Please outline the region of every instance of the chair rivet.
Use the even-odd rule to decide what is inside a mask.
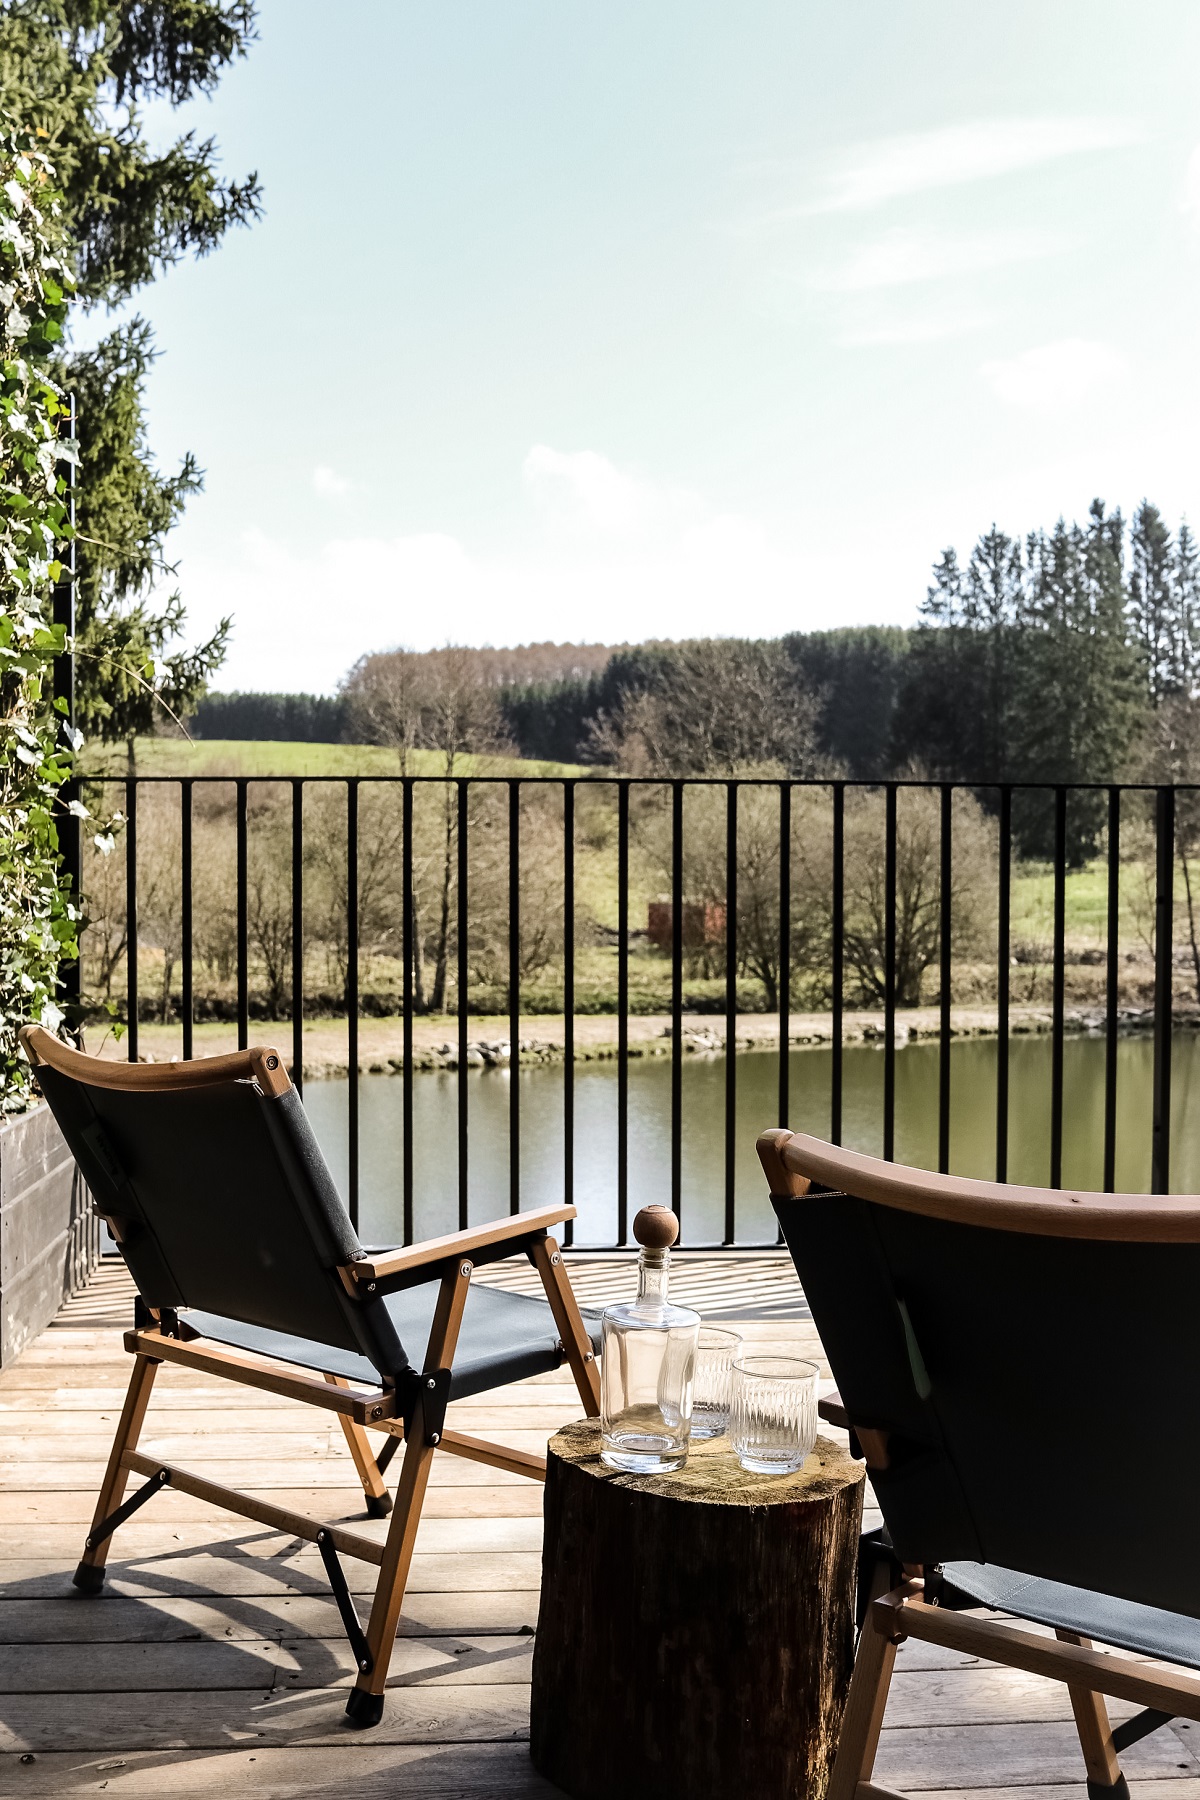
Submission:
[[[594,1353],[590,1351],[586,1353],[584,1358],[585,1362],[590,1362],[594,1361]]]
[[[468,1263],[463,1263],[460,1270],[460,1274],[465,1278],[469,1277],[471,1270],[471,1265]]]
[[[561,1262],[561,1255],[556,1252],[550,1258],[552,1265],[559,1265]]]
[[[367,1660],[363,1659],[360,1663],[360,1671],[367,1672],[370,1666]]]
[[[440,1433],[434,1431],[430,1436],[430,1441],[434,1446],[440,1442]]]
[[[277,1056],[272,1055],[266,1058],[266,1067],[270,1070],[274,1070],[278,1068],[279,1064],[279,1060]]]
[[[427,1387],[430,1391],[436,1389],[436,1378],[430,1377],[427,1381]]]
[[[377,1418],[381,1417],[383,1412],[382,1406],[375,1406],[372,1410],[372,1417]]]
[[[372,1282],[367,1284],[367,1292],[372,1293],[376,1291],[376,1284]]]

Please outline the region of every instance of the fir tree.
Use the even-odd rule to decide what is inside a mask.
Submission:
[[[1151,706],[1157,708],[1177,687],[1178,634],[1176,617],[1175,560],[1170,533],[1158,509],[1144,499],[1132,519],[1130,542],[1129,622],[1131,634],[1144,660],[1146,681]]]
[[[160,152],[147,143],[139,104],[162,99],[175,106],[215,87],[226,68],[247,50],[255,29],[253,0],[0,0],[0,108],[41,132],[64,191],[64,221],[83,305],[115,306],[180,258],[213,250],[231,225],[250,222],[260,210],[257,180],[227,181],[219,173],[215,143],[188,133]],[[120,739],[148,728],[158,715],[157,694],[175,710],[192,706],[221,655],[228,627],[191,653],[168,648],[185,621],[178,594],[164,599],[150,591],[165,570],[163,547],[168,530],[202,477],[190,456],[174,476],[156,471],[146,445],[142,384],[154,351],[148,327],[136,319],[89,351],[64,357],[59,374],[78,396],[82,467],[78,506],[79,545],[77,690],[82,719],[103,736]]]

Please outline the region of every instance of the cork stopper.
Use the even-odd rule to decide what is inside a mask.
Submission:
[[[644,1249],[655,1252],[661,1252],[670,1248],[679,1236],[679,1221],[670,1208],[660,1205],[652,1205],[639,1210],[633,1222],[633,1234],[636,1240]]]

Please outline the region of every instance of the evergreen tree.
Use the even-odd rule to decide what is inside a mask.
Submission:
[[[1175,559],[1170,533],[1158,509],[1144,499],[1133,516],[1130,538],[1129,622],[1131,634],[1142,655],[1150,704],[1156,708],[1178,688],[1180,651],[1176,602]]]
[[[946,549],[933,571],[933,581],[922,607],[922,623],[915,634],[893,738],[893,760],[897,767],[915,766],[945,777],[993,783],[1010,777],[1013,751],[1011,724],[1016,698],[1023,569],[1020,545],[994,527],[978,541],[964,571],[953,548]]]
[[[1176,540],[1173,573],[1174,607],[1171,681],[1174,693],[1189,700],[1195,697],[1200,676],[1200,551],[1185,519],[1180,525]]]
[[[174,106],[215,88],[224,70],[249,47],[254,31],[254,0],[0,0],[0,108],[42,132],[64,191],[64,219],[81,300],[89,306],[118,304],[183,256],[213,250],[231,225],[253,220],[259,210],[258,181],[229,182],[219,175],[215,143],[187,132],[161,152],[149,147],[140,103],[164,100]],[[175,475],[160,475],[148,455],[142,394],[153,347],[148,327],[136,319],[91,351],[65,356],[58,375],[78,396],[82,467],[78,507],[79,545],[77,690],[82,718],[103,736],[122,739],[148,727],[157,715],[156,692],[175,710],[193,705],[223,650],[227,627],[191,653],[168,650],[184,621],[178,594],[164,600],[149,590],[164,571],[163,541],[201,475],[189,456]]]

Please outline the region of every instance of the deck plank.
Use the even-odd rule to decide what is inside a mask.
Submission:
[[[446,1456],[437,1457],[399,1633],[385,1723],[373,1733],[348,1733],[341,1720],[352,1665],[319,1557],[313,1547],[167,1490],[120,1531],[104,1594],[88,1601],[69,1587],[129,1373],[120,1333],[128,1318],[128,1279],[106,1264],[94,1291],[79,1297],[0,1379],[0,1797],[95,1794],[214,1800],[226,1790],[272,1799],[381,1800],[401,1792],[415,1800],[551,1800],[556,1791],[534,1774],[527,1759],[528,1676],[540,1581],[541,1488],[518,1477]],[[909,1643],[901,1651],[876,1772],[881,1784],[942,1800],[1085,1800],[1083,1769],[1064,1688],[932,1646]],[[361,1495],[335,1418],[167,1365],[160,1372],[143,1442],[148,1451],[244,1490],[382,1536],[385,1524],[363,1519]],[[562,1370],[452,1407],[457,1428],[533,1450],[580,1408],[569,1375]],[[1200,1729],[1179,1725],[1133,1746],[1124,1759],[1137,1800],[1200,1800]],[[763,1273],[765,1315],[743,1325],[748,1339],[790,1345],[825,1365],[813,1325],[786,1304],[790,1273],[783,1258]],[[756,1292],[753,1265],[725,1257],[688,1263],[687,1281],[713,1317]],[[594,1258],[580,1272],[586,1297],[604,1300],[628,1286],[628,1271]],[[348,1559],[346,1571],[361,1604],[375,1572]]]

